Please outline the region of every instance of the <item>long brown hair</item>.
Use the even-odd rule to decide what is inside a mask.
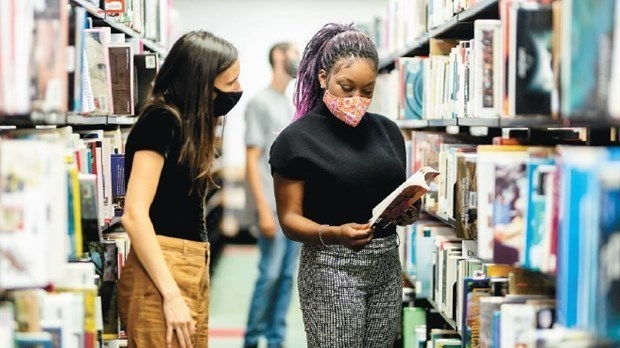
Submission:
[[[179,155],[179,162],[188,165],[194,184],[192,190],[197,189],[201,195],[205,195],[208,185],[214,185],[212,175],[212,166],[217,152],[215,131],[217,124],[217,119],[214,114],[213,96],[214,92],[214,83],[217,75],[231,67],[238,60],[238,51],[231,43],[205,31],[192,31],[184,35],[175,42],[157,75],[151,92],[143,108],[142,114],[148,113],[151,108],[165,108],[174,114],[180,122],[182,144]]]

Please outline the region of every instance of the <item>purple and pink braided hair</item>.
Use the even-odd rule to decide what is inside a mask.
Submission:
[[[352,24],[345,25],[333,23],[328,23],[316,33],[306,46],[299,67],[294,95],[294,102],[296,109],[294,121],[303,117],[322,100],[323,94],[318,77],[320,70],[323,69],[329,73],[336,62],[342,58],[363,58],[374,62],[376,71],[378,67],[378,53],[375,45],[368,36],[354,28]]]

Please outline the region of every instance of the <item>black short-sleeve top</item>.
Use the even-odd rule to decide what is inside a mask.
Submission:
[[[404,139],[397,125],[386,117],[368,112],[356,127],[352,127],[333,116],[326,105],[322,102],[304,117],[285,128],[274,142],[270,152],[270,161],[272,172],[289,179],[304,181],[303,212],[304,216],[319,224],[340,225],[347,223],[365,223],[372,217],[372,209],[406,179],[406,159]],[[382,238],[395,233],[395,226],[389,226],[384,230],[375,232],[375,238]]]
[[[189,240],[200,241],[205,231],[205,226],[203,212],[203,200],[197,189],[190,191],[193,181],[191,177],[189,167],[178,163],[180,149],[182,144],[180,122],[170,111],[162,108],[155,108],[141,115],[129,134],[125,150],[125,175],[127,184],[129,182],[134,156],[137,151],[148,150],[161,154],[164,158],[164,165],[160,177],[156,193],[150,208],[150,218],[154,226],[156,234]]]

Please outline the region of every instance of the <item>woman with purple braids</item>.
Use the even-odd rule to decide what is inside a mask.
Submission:
[[[327,24],[313,37],[306,47],[300,64],[295,94],[296,120],[283,131],[272,145],[270,162],[274,179],[279,220],[287,237],[303,243],[299,274],[299,294],[309,347],[349,348],[392,347],[400,324],[401,300],[401,270],[395,226],[375,230],[368,223],[372,208],[406,179],[404,138],[396,124],[383,116],[366,112],[373,95],[378,67],[377,49],[368,36],[354,29],[352,25]],[[417,219],[417,206],[400,219],[400,224],[410,224]]]

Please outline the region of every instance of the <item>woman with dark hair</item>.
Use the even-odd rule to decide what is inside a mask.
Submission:
[[[367,222],[371,217],[371,210],[406,179],[404,138],[396,124],[383,116],[366,112],[373,95],[378,67],[377,49],[368,36],[356,30],[350,25],[327,24],[313,37],[306,47],[300,64],[295,94],[296,120],[281,133],[272,147],[270,162],[274,179],[278,216],[285,233],[289,238],[303,243],[299,274],[299,293],[309,347],[392,347],[400,324],[401,300],[401,270],[395,226],[374,230]],[[400,219],[399,224],[409,224],[417,219],[417,208],[413,207]]]
[[[203,212],[205,195],[209,187],[213,187],[212,168],[215,156],[215,131],[219,116],[225,115],[235,106],[242,93],[238,78],[240,70],[237,49],[228,42],[207,32],[197,31],[185,34],[174,44],[157,75],[150,95],[136,124],[129,135],[126,146],[126,170],[127,190],[122,222],[131,239],[131,249],[121,275],[118,294],[121,320],[126,329],[129,347],[208,347],[209,242],[203,242],[201,237],[206,232]]]

